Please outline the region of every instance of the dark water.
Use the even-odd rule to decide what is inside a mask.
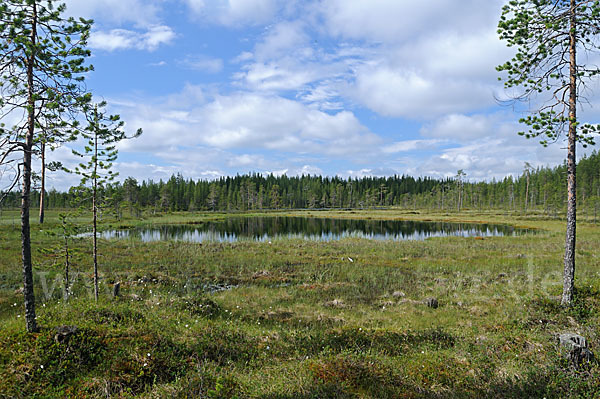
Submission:
[[[432,222],[406,221],[356,220],[331,219],[300,217],[236,217],[220,221],[191,225],[159,225],[123,230],[109,230],[101,233],[101,237],[107,239],[137,238],[145,242],[165,240],[173,240],[195,242],[232,242],[244,240],[263,241],[275,240],[279,238],[298,238],[317,241],[333,241],[348,237],[398,241],[405,240],[423,240],[430,237],[455,236],[468,237],[483,236],[510,236],[523,234],[528,231],[505,225]]]

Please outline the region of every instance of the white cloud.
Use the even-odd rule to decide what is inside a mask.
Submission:
[[[299,153],[311,152],[336,156],[360,152],[377,143],[379,139],[365,128],[351,112],[346,111],[330,114],[309,108],[297,102],[279,97],[240,94],[232,96],[221,96],[201,110],[198,116],[203,126],[203,141],[210,145],[221,148],[259,148]]]
[[[566,153],[561,149],[562,143],[557,143],[547,148],[542,147],[536,139],[527,140],[516,133],[524,127],[517,124],[515,114],[505,112],[498,112],[494,114],[476,114],[472,115],[454,114],[446,115],[423,126],[420,131],[422,136],[430,138],[425,140],[440,141],[453,145],[426,159],[418,161],[410,160],[405,163],[416,165],[410,167],[406,172],[416,175],[425,175],[439,177],[450,177],[455,175],[457,170],[463,169],[471,180],[483,180],[500,179],[509,174],[518,175],[522,172],[524,162],[528,162],[535,166],[554,166],[560,163]]]
[[[284,21],[271,26],[263,38],[255,47],[255,55],[258,60],[267,60],[290,55],[290,53],[304,53],[305,59],[312,54],[312,50],[309,45],[310,43],[310,36],[305,33],[305,28],[303,23],[299,21],[289,22],[291,21]]]
[[[248,89],[274,92],[297,91],[297,97],[324,110],[341,108],[350,102],[360,104],[384,116],[417,119],[427,119],[448,113],[465,112],[486,108],[495,105],[494,95],[499,88],[495,66],[509,58],[512,52],[498,40],[494,25],[476,24],[473,30],[436,30],[434,34],[396,36],[388,42],[374,43],[369,35],[358,37],[366,42],[339,43],[325,50],[314,38],[314,30],[320,29],[310,17],[298,20],[279,22],[269,27],[251,52],[246,52],[235,60],[243,64],[240,71],[233,75],[237,82]],[[379,1],[373,7],[380,7],[380,13],[394,14],[395,4]],[[363,10],[363,3],[351,1],[343,6],[346,11],[356,8]],[[353,27],[361,26],[362,14],[357,12]],[[443,6],[450,7],[445,0]]]
[[[419,1],[374,0],[367,2],[360,0],[331,0],[306,5],[308,17],[292,22],[281,22],[271,27],[261,42],[256,45],[254,63],[244,66],[246,71],[237,75],[250,88],[256,90],[299,90],[304,101],[315,101],[324,109],[336,108],[349,102],[362,105],[383,116],[426,120],[449,113],[470,112],[495,105],[494,94],[498,89],[496,66],[508,59],[514,52],[497,38],[496,25],[504,0],[494,0],[484,3],[474,0],[466,0],[458,3],[453,0],[437,0],[435,6]],[[307,29],[342,40],[334,42],[336,47],[326,50],[316,41],[308,42],[306,34]]]
[[[277,11],[281,9],[283,1],[271,0],[185,0],[192,11],[203,18],[213,22],[228,26],[255,25],[266,23],[276,15]]]
[[[161,12],[162,0],[64,0],[67,6],[67,13],[75,17],[92,18],[102,23],[107,23],[121,25],[125,23],[132,23],[136,26],[141,27],[146,27],[158,24],[160,20],[158,16]]]
[[[509,174],[518,175],[522,173],[524,163],[528,162],[535,166],[555,166],[565,155],[559,144],[544,148],[536,142],[519,137],[515,134],[513,138],[484,138],[467,145],[445,150],[440,154],[432,157],[417,167],[411,170],[412,173],[439,177],[450,177],[455,175],[457,170],[462,169],[467,173],[467,178],[474,180],[491,180],[492,178],[501,179]]]
[[[239,93],[226,96],[218,95],[208,102],[201,87],[187,86],[182,92],[151,103],[136,100],[125,102],[111,102],[119,107],[118,112],[133,130],[139,126],[145,130],[140,140],[124,142],[118,147],[124,151],[149,152],[169,162],[189,163],[194,158],[200,163],[209,163],[213,161],[228,168],[252,166],[266,170],[293,162],[296,166],[290,169],[300,169],[307,164],[306,154],[325,156],[329,159],[365,159],[378,151],[381,139],[361,124],[352,112],[344,111],[330,114],[307,106],[299,102],[277,96]],[[229,152],[243,150],[243,154],[236,155]],[[204,159],[198,159],[197,153],[203,154]],[[298,160],[289,159],[294,153]]]
[[[160,45],[169,44],[175,39],[175,33],[170,27],[162,25],[150,27],[145,33],[123,29],[113,29],[107,32],[99,31],[92,32],[89,42],[90,48],[100,49],[110,51],[133,49],[152,51],[156,50]]]
[[[425,125],[421,130],[422,135],[428,137],[445,138],[461,142],[467,141],[488,136],[496,130],[496,124],[500,122],[498,115],[483,115],[481,114],[470,116],[459,114],[450,114],[438,119],[432,123]],[[519,128],[509,121],[504,122],[515,129]],[[505,131],[508,126],[503,129]]]
[[[222,59],[217,58],[213,58],[205,56],[189,56],[181,62],[182,65],[188,68],[201,71],[208,73],[217,73],[223,70],[224,64]]]
[[[363,104],[372,110],[384,116],[418,119],[429,118],[449,112],[461,112],[477,109],[482,106],[489,106],[493,101],[493,93],[491,89],[476,81],[452,79],[434,79],[423,75],[417,71],[395,69],[388,66],[371,65],[362,67],[358,70],[355,84],[349,87],[349,94],[357,101]]]
[[[242,70],[234,75],[235,80],[242,81],[246,87],[256,90],[274,91],[283,90],[293,90],[301,88],[305,85],[324,76],[322,64],[314,60],[314,52],[310,45],[310,38],[304,31],[303,23],[283,21],[270,27],[262,38],[256,45],[253,53],[246,52],[236,58],[237,62],[250,61],[250,63],[242,66]]]
[[[296,175],[314,175],[319,176],[323,175],[323,170],[320,168],[316,166],[307,165],[303,165],[301,169],[296,172]]]
[[[374,177],[391,176],[396,174],[400,174],[398,170],[387,167],[378,167],[376,168],[365,168],[358,170],[347,170],[345,173],[339,174],[342,177],[360,178],[367,177]]]
[[[164,104],[161,100],[157,100],[167,112],[172,112],[168,110],[174,110],[184,114],[182,115],[187,115],[188,113],[187,109],[194,106],[200,106],[207,102],[206,96],[207,96],[205,87],[186,83],[181,92],[175,93],[168,96],[164,100]],[[135,104],[130,103],[130,106],[134,106]],[[187,107],[182,105],[184,104],[188,105]]]
[[[494,25],[490,25],[478,31],[461,34],[453,32],[439,32],[434,35],[429,35],[406,41],[391,54],[391,59],[395,61],[397,66],[412,65],[421,70],[429,76],[461,77],[485,81],[496,84],[498,73],[495,69],[496,66],[510,59],[514,53],[514,49],[507,47],[505,43],[499,40]]]
[[[162,165],[142,163],[137,161],[125,162],[120,161],[115,163],[115,169],[119,171],[119,175],[118,180],[122,181],[129,177],[133,177],[140,182],[144,180],[152,180],[157,181],[160,179],[166,181],[172,176],[182,172],[182,165],[178,164]],[[213,180],[226,175],[225,171],[213,169],[209,166],[203,167],[192,166],[185,169],[185,177],[197,180]]]
[[[161,61],[149,64],[151,66],[155,67],[159,67],[166,66],[168,63],[165,61],[163,60]]]
[[[240,155],[231,156],[227,161],[228,166],[233,167],[252,167],[260,169],[264,168],[266,163],[264,156],[256,154],[244,154]]]
[[[236,84],[250,90],[274,93],[287,92],[296,92],[296,97],[316,108],[323,110],[342,109],[344,101],[340,96],[340,91],[352,78],[354,69],[361,64],[368,50],[342,45],[338,48],[323,49],[308,33],[313,27],[306,21],[283,21],[270,26],[254,47],[253,52],[246,52],[237,57],[234,61],[242,63],[241,70],[233,75]]]
[[[238,73],[233,76],[237,79],[244,80],[246,86],[255,90],[269,91],[290,90],[299,89],[311,82],[317,79],[316,70],[310,67],[296,68],[300,66],[294,62],[290,69],[282,65],[256,63],[248,66],[247,71]]]
[[[245,51],[241,53],[232,60],[230,61],[233,63],[241,63],[252,60],[254,58],[254,54],[248,51]]]
[[[325,20],[326,27],[332,35],[352,39],[375,41],[393,43],[404,38],[412,38],[419,35],[426,35],[434,31],[473,32],[484,26],[495,26],[505,0],[490,0],[483,2],[479,0],[436,0],[434,4],[430,2],[417,0],[372,0],[368,1],[360,0],[328,0],[320,3],[319,9]]]
[[[392,154],[402,152],[420,151],[421,150],[435,149],[445,142],[444,140],[437,140],[409,140],[398,142],[396,142],[382,148],[382,152],[388,154]]]
[[[461,113],[484,109],[495,106],[495,95],[500,89],[495,68],[499,64],[510,58],[513,52],[498,40],[494,25],[487,25],[468,33],[452,31],[437,30],[433,33],[399,38],[395,43],[384,44],[372,50],[375,54],[366,53],[364,62],[357,64],[353,69],[353,78],[346,81],[346,90],[341,93],[351,97],[355,101],[384,116],[426,120],[450,113]]]

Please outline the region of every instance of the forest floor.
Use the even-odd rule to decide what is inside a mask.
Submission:
[[[73,296],[64,301],[60,230],[56,212],[50,212],[44,225],[32,224],[39,334],[25,333],[18,216],[5,210],[0,217],[0,398],[134,397],[147,398],[449,398],[598,397],[600,393],[600,366],[596,362],[579,370],[572,369],[557,344],[558,333],[573,332],[586,336],[591,350],[600,354],[600,225],[583,221],[578,224],[576,303],[567,310],[560,306],[565,221],[498,212],[432,213],[428,211],[381,210],[375,211],[283,212],[323,217],[504,223],[538,230],[525,236],[471,238],[453,237],[397,242],[349,238],[325,243],[294,239],[230,243],[142,242],[138,240],[100,240],[100,301],[94,303],[91,275],[90,239],[74,242],[72,264]],[[105,223],[103,228],[151,223],[193,223],[228,215],[182,213]],[[55,328],[76,325],[77,330],[58,343]],[[112,285],[119,280],[121,295],[112,299]],[[430,297],[438,300],[438,308],[426,305]]]

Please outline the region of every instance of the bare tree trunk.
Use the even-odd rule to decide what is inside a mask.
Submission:
[[[21,209],[21,225],[22,257],[24,285],[24,298],[26,327],[28,332],[34,332],[38,331],[35,309],[35,301],[31,250],[30,227],[30,201],[31,185],[33,141],[35,125],[34,71],[33,70],[36,54],[33,50],[27,61],[28,101],[28,115],[27,130],[24,147],[23,168],[23,179]],[[32,23],[30,38],[32,47],[35,48],[37,31],[37,11],[35,1],[33,7]]]
[[[444,208],[444,188],[442,184],[441,197],[441,209],[443,212]]]
[[[525,214],[527,214],[528,208],[528,202],[529,190],[530,178],[529,171],[527,171],[526,180],[526,185],[525,204],[525,210],[524,208]]]
[[[68,237],[66,233],[66,231],[64,231],[64,238],[65,260],[65,298],[63,299],[67,300],[70,294],[69,287],[70,287],[69,282],[69,273],[70,265],[69,252]]]
[[[575,259],[576,237],[576,157],[577,121],[576,117],[577,95],[577,73],[576,46],[577,42],[576,31],[576,0],[571,0],[570,50],[570,84],[568,148],[567,165],[568,196],[567,213],[567,223],[564,262],[562,305],[570,305],[573,299],[574,291]]]
[[[94,137],[94,153],[93,186],[93,193],[92,197],[93,213],[93,256],[94,278],[94,289],[95,301],[98,301],[98,275],[97,252],[97,175],[98,153],[98,123],[97,108],[94,115],[95,126]]]
[[[39,208],[39,224],[43,224],[44,220],[45,198],[45,174],[46,170],[45,155],[45,147],[46,145],[45,140],[42,140],[41,145],[41,186]]]

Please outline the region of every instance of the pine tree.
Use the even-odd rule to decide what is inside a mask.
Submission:
[[[600,127],[587,124],[581,124],[577,116],[580,93],[592,79],[600,73],[598,67],[580,63],[600,49],[600,3],[595,0],[513,0],[504,6],[498,29],[500,38],[507,41],[508,46],[515,46],[518,52],[511,60],[496,68],[507,73],[505,87],[523,89],[517,99],[528,99],[542,105],[530,115],[520,120],[528,126],[528,131],[519,133],[528,138],[541,137],[541,144],[546,146],[566,133],[568,143],[567,168],[568,195],[566,241],[564,263],[562,305],[570,305],[573,299],[574,285],[576,234],[576,143],[593,144],[593,135]]]
[[[26,325],[29,332],[38,331],[35,313],[35,297],[34,292],[29,218],[31,201],[32,157],[36,143],[40,141],[43,132],[53,131],[57,140],[73,139],[76,134],[76,116],[90,100],[90,94],[86,92],[83,84],[84,74],[93,69],[84,62],[90,53],[86,46],[90,31],[91,21],[63,17],[66,6],[62,5],[55,8],[52,1],[20,0],[4,0],[0,5],[0,74],[0,120],[9,117],[24,121],[15,126],[0,130],[0,163],[17,163],[17,153],[22,154],[22,160],[15,169],[16,173],[14,183],[21,181],[21,233]]]
[[[82,152],[73,149],[73,154],[87,159],[87,163],[79,163],[74,172],[82,176],[81,185],[86,186],[89,182],[91,186],[92,214],[92,224],[94,288],[95,301],[98,301],[98,266],[97,223],[99,204],[99,189],[119,175],[112,170],[113,162],[117,159],[118,151],[115,147],[117,143],[127,138],[126,134],[123,129],[124,123],[118,115],[107,115],[101,110],[107,105],[103,102],[89,109],[88,116],[88,124],[81,134],[89,141]],[[140,128],[133,137],[137,137],[142,133]]]

